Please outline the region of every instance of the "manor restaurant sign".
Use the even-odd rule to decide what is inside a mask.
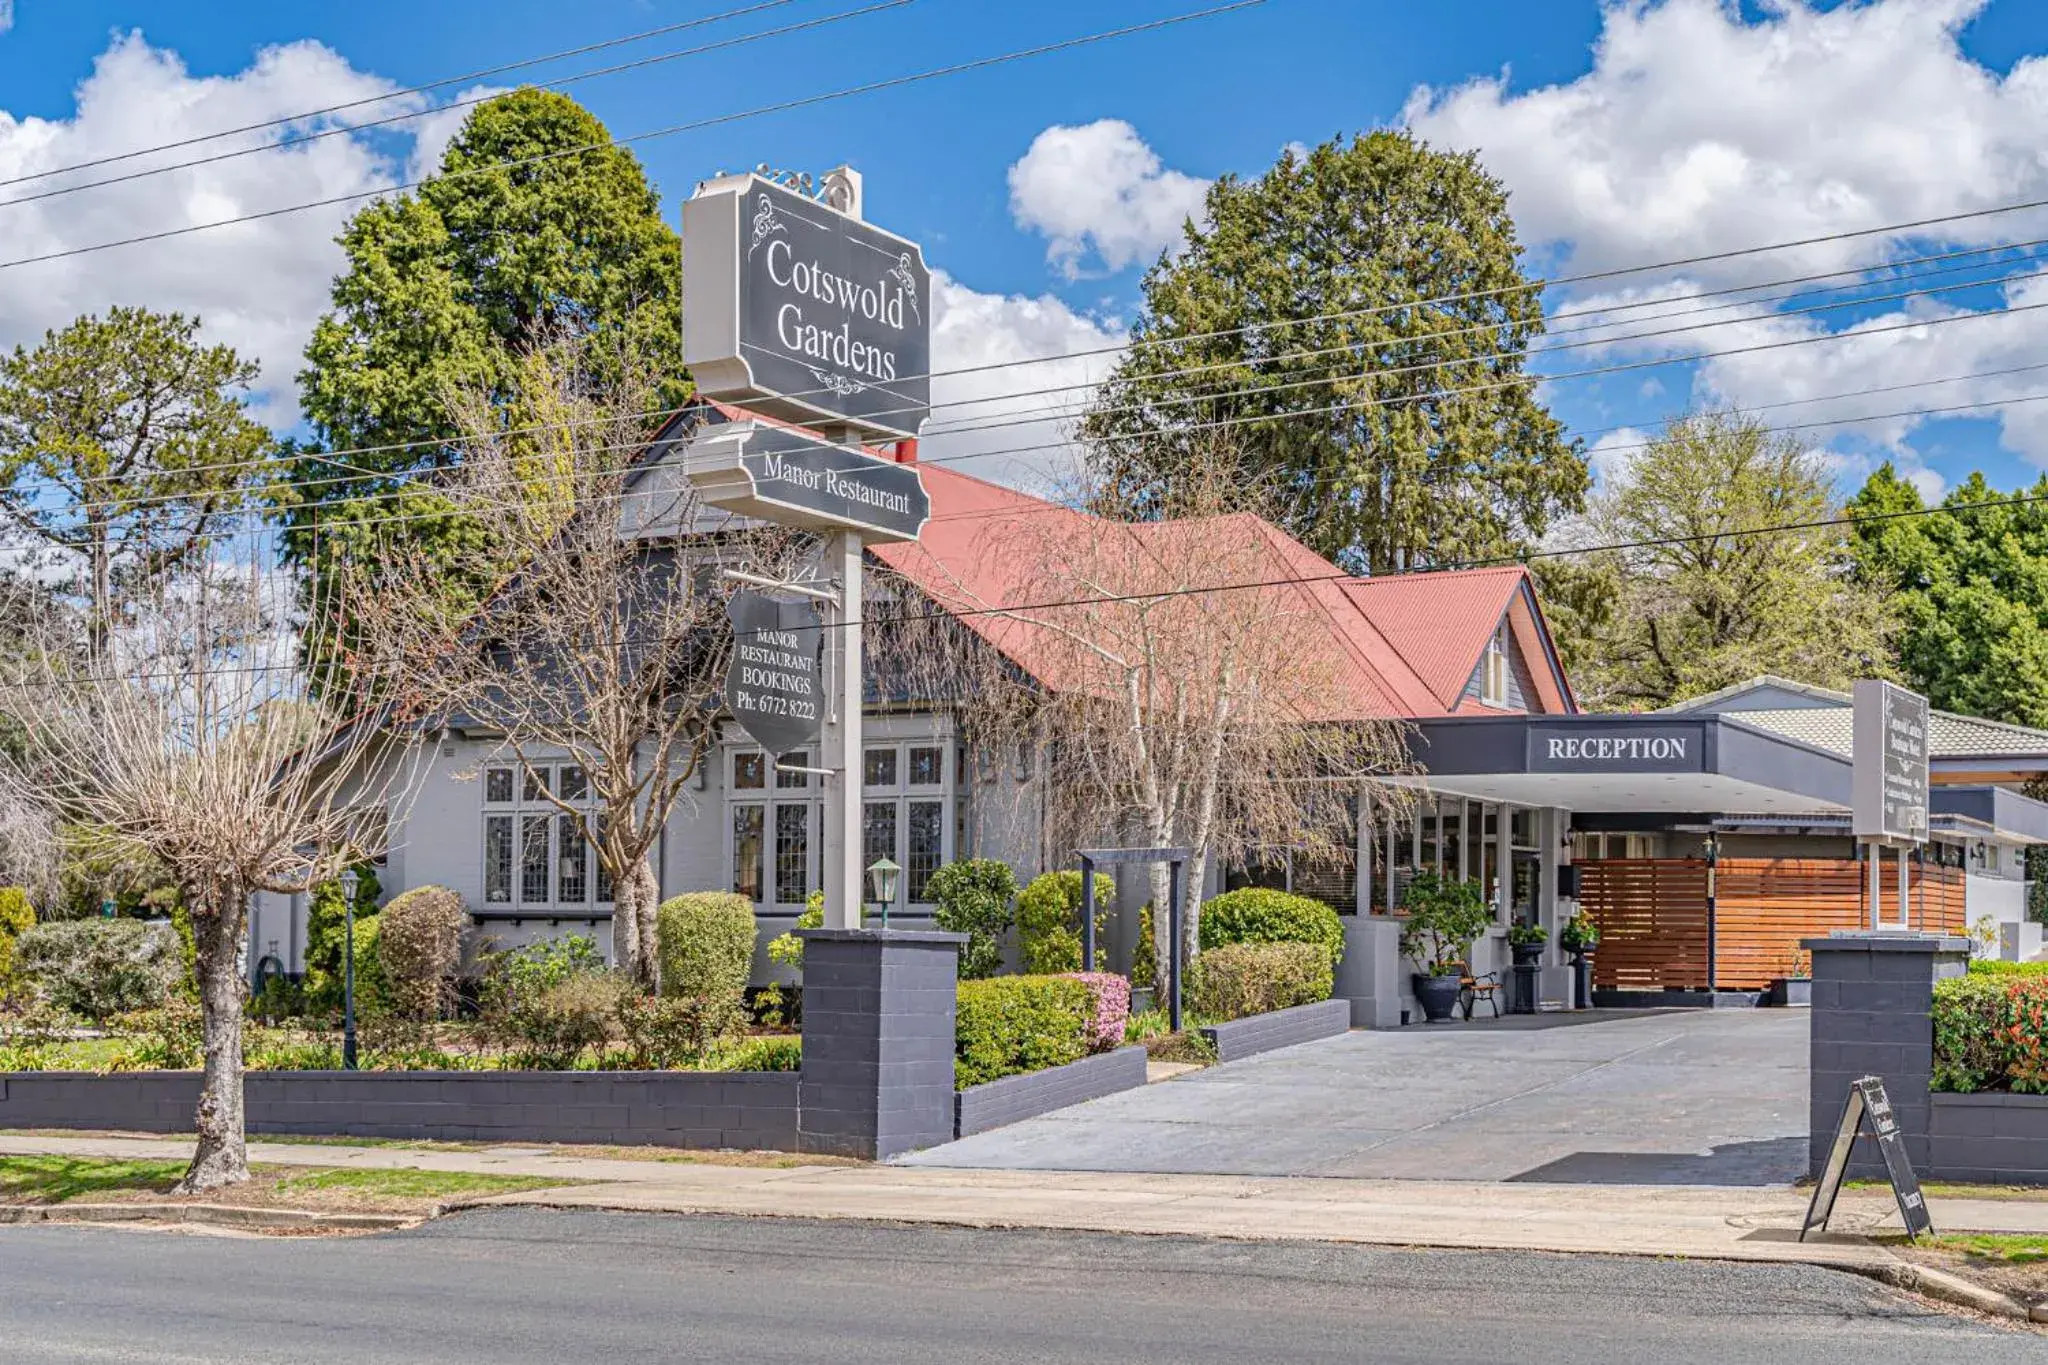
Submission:
[[[919,246],[751,173],[708,181],[684,206],[684,357],[701,393],[811,426],[850,425],[872,440],[915,438],[928,416],[930,404],[930,276]]]
[[[930,502],[915,466],[879,460],[858,449],[835,445],[812,433],[757,420],[733,421],[713,426],[690,443],[686,455],[689,478],[709,504],[779,524],[805,526],[821,530],[858,530],[868,542],[916,540],[930,513]]]

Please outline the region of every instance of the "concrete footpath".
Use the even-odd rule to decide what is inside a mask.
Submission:
[[[1785,1187],[1643,1186],[975,1170],[855,1165],[736,1166],[684,1160],[602,1158],[527,1147],[458,1151],[263,1143],[249,1145],[253,1163],[419,1169],[552,1177],[589,1183],[480,1200],[476,1202],[682,1213],[814,1218],[1454,1248],[1594,1253],[1808,1263],[1878,1272],[1898,1265],[1890,1252],[1858,1235],[1898,1229],[1897,1212],[1887,1193],[1845,1192],[1828,1237],[1802,1244],[1795,1237],[1807,1203],[1805,1193]],[[0,1155],[44,1154],[182,1160],[190,1154],[189,1139],[0,1135]],[[2048,1201],[1930,1199],[1935,1225],[1943,1231],[2048,1232]]]

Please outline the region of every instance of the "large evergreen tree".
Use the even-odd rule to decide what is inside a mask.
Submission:
[[[444,155],[438,172],[412,193],[371,204],[352,217],[339,240],[349,261],[307,348],[302,407],[319,440],[296,454],[284,515],[286,552],[313,589],[338,558],[448,550],[447,559],[472,564],[476,527],[416,476],[455,459],[453,394],[497,393],[511,405],[521,361],[535,346],[572,338],[599,383],[636,373],[663,376],[651,399],[658,408],[675,404],[689,391],[681,362],[681,245],[634,155],[610,144],[605,125],[564,94],[527,88],[477,106]],[[451,575],[450,596],[457,601],[481,586]]]
[[[1900,617],[1899,658],[1904,679],[1940,708],[2033,726],[2048,726],[2048,500],[2048,477],[2009,499],[1976,472],[1946,495],[1940,511],[1929,514],[1919,492],[1887,463],[1873,475],[1849,505],[1856,522],[1854,545],[1858,575],[1875,590],[1891,595]]]
[[[1470,155],[1435,151],[1404,133],[1386,131],[1325,143],[1301,158],[1288,151],[1263,177],[1219,179],[1207,197],[1204,223],[1187,225],[1184,251],[1149,271],[1132,347],[1102,390],[1085,427],[1100,474],[1140,507],[1175,478],[1209,431],[1228,426],[1252,473],[1279,489],[1280,513],[1292,534],[1353,570],[1369,572],[1517,553],[1542,536],[1558,513],[1580,507],[1590,479],[1579,448],[1536,399],[1524,354],[1543,329],[1541,298],[1524,274],[1505,189]]]

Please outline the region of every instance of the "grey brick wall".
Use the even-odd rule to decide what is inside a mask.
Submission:
[[[797,1151],[799,1073],[543,1072],[507,1073],[425,1072],[254,1072],[246,1077],[247,1124],[251,1134],[341,1135],[461,1141],[598,1143]],[[200,1081],[196,1073],[16,1073],[0,1078],[0,1128],[98,1128],[152,1132],[191,1132]]]
[[[1812,957],[1812,1009],[1810,1047],[1810,1172],[1819,1174],[1853,1082],[1866,1074],[1882,1077],[1893,1104],[1911,1162],[1923,1177],[1935,1173],[1939,1164],[1930,1143],[1932,1104],[1930,1088],[1933,1054],[1931,1007],[1934,981],[1965,969],[1969,946],[1965,939],[1919,934],[1878,932],[1846,934],[1803,940]],[[1851,1163],[1852,1176],[1881,1176],[1884,1168],[1868,1139],[1861,1141]]]
[[[1083,1058],[1073,1063],[1036,1072],[1004,1078],[960,1091],[956,1098],[956,1135],[965,1137],[1104,1096],[1143,1086],[1146,1082],[1146,1052],[1142,1046],[1130,1046]]]
[[[799,1143],[803,1151],[881,1159],[951,1140],[955,1121],[954,1053],[958,950],[965,936],[931,931],[818,929],[797,931],[804,942],[804,1036]]]
[[[1341,1035],[1351,1028],[1351,1004],[1348,1000],[1334,999],[1225,1022],[1201,1029],[1214,1045],[1220,1063],[1235,1060],[1284,1047]]]
[[[2048,1096],[1997,1093],[1975,1094],[1936,1094],[1932,1095],[1930,1143],[1932,1150],[1930,1173],[1946,1180],[2009,1184],[2048,1184]]]

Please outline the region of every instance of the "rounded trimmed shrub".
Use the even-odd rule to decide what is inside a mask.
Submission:
[[[431,1019],[441,1015],[452,998],[453,980],[461,959],[461,937],[469,916],[461,894],[442,886],[425,886],[406,891],[388,903],[380,913],[376,949],[390,1003],[397,1012],[414,1019]]]
[[[999,977],[961,982],[956,991],[956,1085],[962,1089],[1005,1077],[1074,1062],[1087,1054],[1095,1023],[1093,995],[1088,985],[1072,977],[1036,975]]]
[[[698,892],[681,894],[661,904],[657,913],[657,946],[662,994],[672,996],[742,1000],[750,974],[757,935],[755,912],[747,897],[727,892]]]
[[[1024,970],[1038,975],[1078,971],[1082,966],[1081,875],[1078,871],[1054,871],[1037,875],[1017,896],[1017,923]],[[1110,878],[1096,873],[1096,911],[1098,915],[1113,901],[1114,887]]]
[[[1246,888],[1221,894],[1201,906],[1198,934],[1199,947],[1204,951],[1236,944],[1271,943],[1313,943],[1325,948],[1333,964],[1341,960],[1344,946],[1343,924],[1333,909],[1319,900],[1282,891],[1260,888]]]
[[[1188,984],[1194,1011],[1204,1019],[1227,1021],[1329,999],[1333,990],[1333,967],[1320,944],[1292,941],[1229,944],[1202,953],[1190,967]]]
[[[966,859],[937,868],[928,882],[928,893],[936,905],[934,921],[939,929],[967,935],[968,941],[961,950],[959,973],[962,979],[978,979],[995,975],[1002,965],[1002,938],[1013,922],[1012,903],[1017,895],[1016,877],[1008,865],[996,858]]]
[[[129,917],[41,923],[24,930],[14,942],[16,964],[23,977],[57,1008],[96,1022],[118,1014],[164,1007],[183,976],[179,940],[168,922],[146,923]]]

